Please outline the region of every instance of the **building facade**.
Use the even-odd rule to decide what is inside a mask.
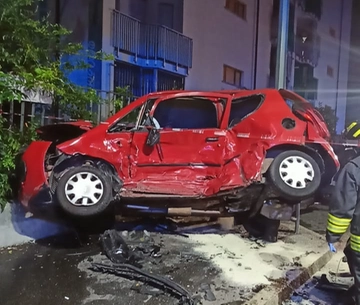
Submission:
[[[47,0],[41,2],[40,13],[45,14],[50,13],[51,20],[61,24],[72,31],[71,40],[82,43],[86,49],[95,52],[100,50],[114,55],[115,61],[99,61],[88,59],[90,69],[73,72],[69,77],[72,81],[81,86],[94,88],[100,92],[113,92],[115,87],[128,87],[135,97],[154,91],[177,89],[200,90],[219,90],[224,89],[274,87],[275,83],[279,6],[280,0],[63,0]],[[287,88],[296,91],[317,106],[321,104],[330,106],[336,111],[338,118],[338,133],[345,127],[346,100],[352,97],[347,96],[353,0],[290,0],[288,51],[287,62]],[[355,76],[356,61],[354,52],[350,69]],[[349,81],[349,86],[358,86],[354,75]],[[66,60],[77,60],[81,55]]]
[[[341,133],[345,126],[345,115],[346,111],[350,50],[351,22],[352,0],[300,0],[293,4],[294,8],[294,31],[289,36],[295,37],[292,40],[294,52],[290,52],[291,63],[289,69],[289,87],[300,94],[316,106],[323,105],[327,105],[334,109],[338,119],[337,128],[337,132]]]
[[[352,17],[351,19],[352,25],[350,47],[349,73],[348,80],[347,101],[346,106],[346,125],[354,121],[360,121],[360,113],[359,109],[360,105],[360,37],[359,33],[360,23],[360,2],[354,0],[353,2]]]
[[[270,32],[272,5],[272,0],[184,0],[184,34],[193,38],[193,66],[185,82],[185,88],[192,90],[213,90],[239,88],[243,87],[250,88],[267,86],[270,73],[270,51],[271,47]]]
[[[184,0],[184,34],[193,38],[193,64],[189,74],[185,81],[185,88],[192,90],[212,90],[217,89],[274,87],[277,62],[277,43],[280,0]],[[352,0],[290,0],[288,36],[288,55],[286,61],[287,73],[287,88],[297,92],[316,106],[323,105],[328,105],[334,109],[339,119],[336,131],[341,132],[345,123],[346,96],[349,62],[349,48],[350,40]]]
[[[96,52],[101,50],[108,54],[114,54],[115,61],[98,61],[89,59],[88,64],[92,67],[87,71],[76,71],[69,76],[72,81],[79,85],[103,91],[113,91],[114,87],[128,87],[136,97],[150,92],[184,87],[184,79],[188,74],[192,64],[192,39],[182,34],[183,22],[183,0],[154,0],[150,1],[140,0],[45,0],[42,5],[42,10],[50,12],[51,21],[59,23],[72,31],[71,40],[75,42],[81,42],[87,50]],[[77,60],[76,56],[66,60]]]

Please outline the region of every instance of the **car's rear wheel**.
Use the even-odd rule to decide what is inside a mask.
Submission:
[[[110,179],[98,169],[94,167],[86,165],[70,169],[62,176],[57,185],[56,190],[56,197],[61,207],[70,215],[83,217],[98,216],[105,212],[109,206],[113,197],[112,194],[112,187]]]
[[[273,161],[268,171],[268,179],[279,195],[284,198],[293,201],[298,201],[306,199],[314,195],[320,186],[321,182],[321,172],[319,166],[311,156],[301,151],[292,150],[280,153]]]

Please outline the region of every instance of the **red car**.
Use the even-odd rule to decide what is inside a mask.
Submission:
[[[323,118],[308,102],[296,94],[286,90],[265,89],[207,92],[172,91],[152,93],[138,99],[96,127],[86,122],[80,122],[45,126],[39,130],[43,140],[32,142],[22,156],[21,203],[34,213],[50,207],[56,207],[70,215],[86,217],[95,216],[115,207],[125,210],[132,209],[138,212],[177,215],[221,215],[242,211],[259,212],[266,201],[278,202],[277,207],[287,206],[315,196],[322,185],[328,185],[339,167],[338,159],[328,141],[330,135]]]

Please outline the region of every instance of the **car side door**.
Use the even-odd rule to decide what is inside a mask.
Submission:
[[[265,99],[265,95],[244,91],[236,94],[228,104],[224,115],[224,119],[227,123],[227,128],[229,132],[229,144],[225,153],[226,157],[226,167],[224,171],[229,177],[225,178],[224,188],[228,188],[241,186],[245,186],[251,181],[257,180],[261,179],[261,169],[265,157],[266,143],[263,137],[263,130],[271,130],[271,115],[267,116],[265,115],[260,117],[255,115],[260,109]]]
[[[110,125],[106,133],[106,138],[102,141],[106,148],[106,152],[108,159],[112,159],[112,163],[120,174],[120,178],[126,183],[130,176],[130,167],[131,143],[133,135],[133,131],[136,126],[137,121],[143,110],[145,104],[140,104],[132,109],[125,115]]]
[[[226,132],[221,127],[223,111],[227,96],[218,94],[198,95],[181,93],[169,95],[156,100],[149,114],[160,127],[158,131],[160,136],[159,142],[151,148],[146,145],[147,132],[135,132],[133,137],[132,150],[133,160],[131,172],[133,178],[141,182],[141,189],[153,193],[187,195],[191,196],[198,195],[207,195],[217,192],[220,188],[218,177],[221,172],[224,160],[223,152],[225,144]]]

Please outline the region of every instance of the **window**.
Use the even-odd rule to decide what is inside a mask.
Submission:
[[[128,131],[135,127],[137,121],[142,109],[143,105],[140,105],[121,118],[109,128],[108,132],[112,133],[117,132]]]
[[[259,108],[262,103],[264,99],[264,96],[260,95],[251,95],[253,96],[241,97],[243,98],[234,99],[231,104],[231,107],[229,119],[229,128],[231,128],[253,113]]]
[[[224,65],[223,68],[223,82],[237,87],[241,87],[242,81],[242,77],[243,73],[242,71],[226,65]]]
[[[246,18],[246,8],[247,8],[245,4],[238,0],[226,0],[225,4],[225,8],[235,14],[239,17],[245,20]]]
[[[330,27],[329,29],[329,33],[331,37],[336,38],[336,32],[334,28]]]
[[[216,107],[212,101],[201,97],[188,97],[184,98],[176,98],[160,102],[157,106],[154,113],[154,117],[162,128],[198,129],[211,128],[218,128],[218,120]]]
[[[332,67],[331,66],[327,66],[327,74],[329,77],[333,77],[334,75],[334,71]]]
[[[174,6],[173,4],[165,3],[159,3],[158,10],[158,24],[165,26],[172,29],[174,28]]]

